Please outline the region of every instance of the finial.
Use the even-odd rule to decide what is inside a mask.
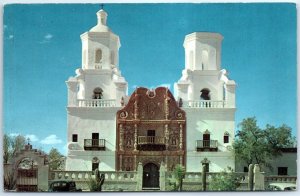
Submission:
[[[30,138],[28,136],[27,140],[29,146],[30,144]]]
[[[121,102],[121,106],[124,106],[124,97],[122,95]]]
[[[102,11],[104,7],[104,4],[100,4],[101,8]]]

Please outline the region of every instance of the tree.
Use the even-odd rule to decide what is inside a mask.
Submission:
[[[295,139],[291,134],[291,128],[285,125],[279,127],[275,127],[267,124],[265,129],[262,129],[257,126],[257,122],[254,116],[243,120],[239,125],[240,129],[237,133],[235,141],[233,145],[234,150],[235,154],[236,160],[240,162],[244,162],[248,164],[260,164],[272,169],[271,162],[273,158],[281,155],[281,149],[283,148],[290,147],[294,145]]]
[[[181,166],[183,165],[177,164],[174,169],[173,173],[175,177],[175,182],[169,184],[173,185],[173,190],[176,191],[182,191],[183,180],[185,176],[185,167]]]
[[[3,159],[4,163],[9,163],[10,159],[16,155],[20,150],[24,148],[25,144],[25,137],[21,135],[15,136],[10,136],[6,134],[4,134],[3,141]]]
[[[24,149],[26,142],[25,142],[26,140],[24,136],[20,135],[19,135],[15,137],[13,137],[11,145],[12,149],[12,156],[14,156],[22,149]]]
[[[64,164],[64,156],[55,148],[51,148],[51,149],[48,156],[49,166],[50,170],[55,170],[62,169],[62,168]]]
[[[16,179],[14,177],[14,172],[12,171],[6,171],[6,174],[4,174],[4,189],[7,190],[11,190],[15,189],[16,183]]]
[[[6,134],[4,134],[3,141],[3,160],[5,164],[7,164],[9,160],[10,156],[10,150],[11,142],[11,138]]]
[[[227,169],[225,169],[221,172],[215,175],[211,178],[209,186],[210,190],[215,191],[235,191],[240,185],[240,180],[234,173],[233,168],[232,170],[229,166]]]
[[[104,183],[105,179],[105,175],[104,174],[100,174],[100,172],[98,168],[95,171],[95,179],[91,178],[90,179],[89,183],[88,184],[91,192],[97,192],[102,191],[102,187]]]

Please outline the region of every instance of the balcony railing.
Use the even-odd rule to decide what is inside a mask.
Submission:
[[[138,144],[165,144],[165,139],[164,137],[150,136],[139,136],[138,139]]]
[[[221,100],[221,101],[204,100],[200,100],[198,101],[188,101],[184,102],[183,107],[198,108],[225,108],[226,106],[226,101]]]
[[[81,107],[115,107],[116,105],[116,101],[113,99],[78,99],[78,106]]]
[[[138,148],[139,150],[152,151],[158,151],[165,150],[165,139],[164,137],[152,136],[139,136],[138,139]]]
[[[105,150],[105,139],[84,139],[84,150]]]
[[[196,150],[199,151],[217,151],[218,149],[218,141],[216,140],[197,140],[196,143]]]

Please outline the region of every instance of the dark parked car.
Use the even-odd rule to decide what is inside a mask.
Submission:
[[[55,181],[50,184],[49,189],[48,191],[53,192],[74,192],[83,191],[80,189],[76,189],[76,183],[73,181]]]
[[[271,183],[267,188],[266,190],[271,191],[295,191],[296,189],[296,184],[290,183]]]

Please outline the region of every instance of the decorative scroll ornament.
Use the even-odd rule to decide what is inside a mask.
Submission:
[[[182,119],[183,117],[183,113],[180,111],[176,111],[175,115],[177,119]]]
[[[233,147],[229,145],[227,147],[226,145],[226,149],[229,151],[232,151],[233,149]]]
[[[150,98],[154,98],[156,95],[155,91],[151,90],[148,90],[146,93],[146,95]]]
[[[128,117],[128,113],[126,111],[122,111],[120,114],[120,118],[124,118],[123,119]]]
[[[100,161],[97,157],[93,157],[92,162],[95,163],[99,163]]]
[[[207,163],[209,164],[211,162],[205,157],[201,162],[202,164]]]

